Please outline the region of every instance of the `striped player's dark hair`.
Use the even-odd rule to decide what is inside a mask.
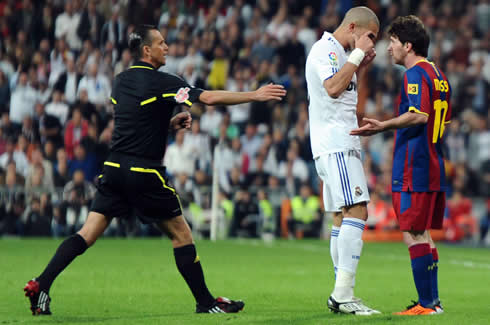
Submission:
[[[129,36],[128,44],[130,52],[135,60],[141,59],[143,52],[143,46],[151,46],[152,40],[150,30],[157,30],[156,26],[150,25],[139,25]]]
[[[417,17],[413,15],[406,16],[399,16],[392,22],[387,31],[388,35],[394,36],[398,38],[403,45],[408,42],[412,44],[412,47],[415,53],[416,54],[424,57],[428,57],[428,50],[430,41],[430,37],[421,20]]]

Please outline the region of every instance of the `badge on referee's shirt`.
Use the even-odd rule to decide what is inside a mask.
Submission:
[[[175,99],[177,103],[184,103],[187,99],[188,101],[189,96],[188,91],[189,93],[190,89],[189,87],[184,87],[186,88],[180,88],[176,94]]]

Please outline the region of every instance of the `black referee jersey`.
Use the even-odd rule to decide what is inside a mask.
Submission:
[[[111,98],[114,105],[115,127],[113,133],[109,157],[104,163],[104,170],[97,183],[97,191],[90,210],[112,217],[127,217],[134,214],[144,223],[152,223],[182,215],[180,200],[175,190],[169,183],[165,175],[165,168],[162,164],[170,122],[176,105],[183,104],[190,106],[196,101],[203,90],[191,86],[182,79],[174,75],[157,71],[152,65],[144,62],[138,62],[115,77]]]
[[[203,90],[191,86],[180,77],[155,70],[153,66],[147,63],[139,61],[125,71],[115,77],[111,98],[114,105],[115,115],[115,124],[111,144],[111,152],[117,152],[154,160],[161,160],[164,156],[169,126],[175,106],[181,104],[190,106],[197,101]]]

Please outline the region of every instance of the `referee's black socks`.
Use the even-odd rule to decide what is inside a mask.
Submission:
[[[208,307],[214,303],[214,298],[209,291],[205,283],[203,271],[196,252],[195,245],[191,244],[182,247],[174,248],[174,255],[178,270],[184,278],[192,292],[198,304]]]
[[[77,256],[83,254],[88,247],[86,242],[83,237],[78,234],[74,234],[63,241],[57,250],[55,254],[41,275],[36,279],[40,284],[40,289],[48,293],[52,283],[55,279]]]

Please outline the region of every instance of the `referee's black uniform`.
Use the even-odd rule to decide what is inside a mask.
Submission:
[[[190,106],[198,99],[203,90],[193,87],[177,76],[158,71],[150,64],[140,61],[115,77],[111,98],[115,111],[115,127],[113,133],[109,158],[105,161],[103,174],[99,178],[96,195],[90,210],[111,217],[125,217],[135,213],[143,223],[152,223],[182,215],[179,198],[175,190],[169,185],[165,176],[165,168],[162,164],[170,122],[176,105],[183,104]]]

